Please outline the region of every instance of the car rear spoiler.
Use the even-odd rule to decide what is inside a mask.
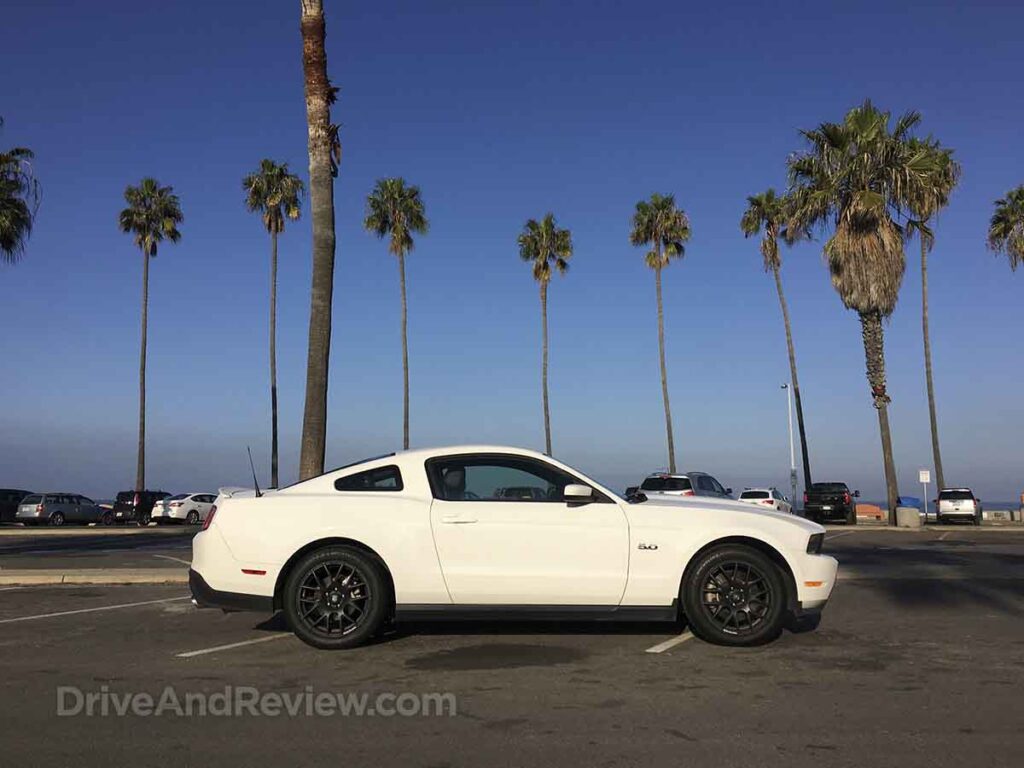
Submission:
[[[218,489],[218,496],[226,498],[234,498],[246,496],[255,496],[255,490],[250,488],[236,487],[223,487]]]

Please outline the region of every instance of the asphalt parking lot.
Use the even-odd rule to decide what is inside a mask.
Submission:
[[[306,647],[269,616],[194,610],[181,586],[12,587],[0,592],[0,688],[6,707],[0,725],[5,763],[34,765],[235,765],[262,764],[407,766],[708,764],[725,765],[1017,765],[1024,750],[1022,686],[1024,679],[1024,534],[962,529],[950,531],[829,531],[826,548],[840,558],[843,577],[817,631],[785,635],[766,647],[736,650],[706,645],[673,625],[435,624],[401,627],[373,646],[330,654]],[[379,694],[454,694],[455,715],[207,716],[57,716],[57,689],[62,685],[88,692],[149,693],[157,699],[168,685],[179,696],[252,687],[263,693]]]

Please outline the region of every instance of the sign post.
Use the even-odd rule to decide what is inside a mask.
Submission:
[[[928,493],[927,488],[930,481],[930,470],[926,469],[921,469],[919,472],[919,480],[923,486],[923,496],[924,516],[925,522],[927,522],[928,512]],[[936,515],[936,521],[938,521],[937,513]]]

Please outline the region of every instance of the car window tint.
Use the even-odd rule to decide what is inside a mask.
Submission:
[[[376,468],[340,478],[335,481],[335,488],[339,491],[399,491],[403,489],[401,474],[397,466],[392,465]]]
[[[741,493],[740,499],[766,499],[770,496],[766,491],[745,491]]]
[[[714,491],[714,486],[711,480],[708,476],[700,475],[697,480],[698,489],[705,491]]]
[[[944,491],[940,492],[939,497],[940,500],[949,501],[958,501],[973,500],[973,495],[971,491],[965,490],[953,490],[951,491]]]
[[[42,496],[38,495],[29,495],[23,499],[21,503],[27,505],[32,504],[36,505],[42,503]]]

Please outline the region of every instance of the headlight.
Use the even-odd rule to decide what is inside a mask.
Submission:
[[[825,533],[817,533],[810,536],[808,542],[806,552],[809,554],[820,554],[823,544]]]

